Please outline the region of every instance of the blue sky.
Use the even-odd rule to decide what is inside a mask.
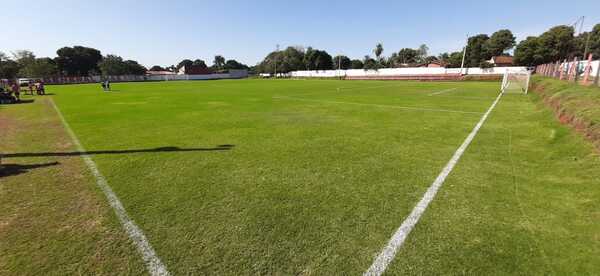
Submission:
[[[215,53],[253,66],[277,46],[310,46],[327,50],[331,55],[344,54],[356,59],[371,53],[376,42],[383,42],[386,56],[404,47],[417,47],[423,43],[429,45],[431,54],[462,49],[467,34],[490,33],[503,28],[511,29],[520,40],[529,35],[537,35],[552,26],[571,23],[581,16],[586,16],[585,31],[600,22],[600,0],[556,1],[552,0],[538,1],[513,0],[493,1],[371,1],[339,0],[271,1],[164,1],[114,1],[33,0],[27,1],[3,0],[0,9],[2,28],[0,51],[7,53],[20,49],[32,50],[39,57],[46,56],[55,57],[55,50],[63,46],[81,45],[97,48],[104,54],[116,54],[128,59],[134,59],[147,66],[175,64],[185,58],[201,58],[211,64]]]

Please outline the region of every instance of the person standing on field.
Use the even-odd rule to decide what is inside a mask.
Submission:
[[[12,86],[12,88],[11,86],[12,92],[15,96],[18,102],[19,100],[20,102],[20,87],[17,81],[15,81]]]
[[[28,83],[28,87],[30,95],[32,95],[33,97],[34,93],[33,91],[34,85],[32,82],[33,81],[29,81]]]
[[[40,81],[37,86],[37,94],[40,95],[45,95],[45,91],[44,82],[42,81]]]

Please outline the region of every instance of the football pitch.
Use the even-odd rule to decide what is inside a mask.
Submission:
[[[48,86],[49,97],[36,97],[34,103],[2,107],[1,112],[38,121],[35,111],[60,123],[61,113],[67,125],[62,131],[75,135],[82,147],[78,149],[68,134],[52,142],[73,144],[60,152],[32,146],[31,150],[4,149],[4,163],[34,164],[64,158],[85,164],[78,167],[88,172],[93,166],[118,199],[126,215],[144,236],[153,253],[169,274],[256,275],[356,275],[368,272],[435,182],[441,185],[423,210],[385,266],[385,274],[596,274],[600,262],[599,159],[591,144],[567,127],[560,125],[534,94],[500,94],[500,82],[410,82],[313,80],[247,80],[114,83],[111,92],[103,92],[98,84]],[[111,258],[127,258],[132,261],[114,261],[124,274],[144,274],[151,270],[146,252],[130,241],[131,230],[123,229],[97,184],[97,173],[86,187],[102,197],[112,226],[124,234],[102,252],[113,257],[97,256],[111,267]],[[4,267],[17,267],[26,256],[7,243],[3,243]],[[92,266],[103,262],[93,258],[88,263],[60,268],[68,272],[98,272]],[[96,247],[83,245],[64,254],[74,259],[96,252]],[[3,192],[17,190],[18,177],[1,178]],[[69,245],[37,249],[50,254]],[[453,157],[459,157],[450,171],[446,170]],[[21,273],[30,274],[35,268],[22,268]],[[25,245],[18,250],[35,251]],[[13,208],[2,210],[7,217]],[[52,272],[51,267],[37,271]]]

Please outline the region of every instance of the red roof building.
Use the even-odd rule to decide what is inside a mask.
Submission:
[[[503,67],[512,66],[514,65],[514,61],[512,56],[494,56],[496,57],[492,57],[492,59],[488,62],[490,63],[497,67]]]

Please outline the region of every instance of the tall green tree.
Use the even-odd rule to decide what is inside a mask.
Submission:
[[[373,52],[374,53],[376,58],[377,66],[379,68],[383,67],[385,62],[384,61],[382,57],[384,50],[382,43],[378,43],[374,49]]]
[[[542,63],[551,62],[567,58],[571,58],[576,48],[574,37],[574,28],[570,26],[565,26],[563,25],[554,27],[540,35],[538,39],[539,45],[537,49],[536,55],[540,55]]]
[[[130,60],[123,60],[123,58],[119,56],[113,55],[107,55],[98,65],[102,75],[108,76],[131,75],[144,75],[147,69],[136,61]]]
[[[245,69],[249,69],[249,67],[248,66],[237,61],[232,59],[233,60],[227,60],[224,66],[224,69],[229,70],[236,70]]]
[[[514,61],[516,65],[525,66],[534,66],[543,63],[543,57],[538,54],[540,51],[538,50],[540,46],[539,39],[534,36],[529,36],[524,40],[519,43],[516,48],[514,54]]]
[[[466,56],[466,66],[471,67],[477,67],[484,61],[491,59],[491,55],[488,52],[486,46],[488,39],[489,41],[489,36],[485,34],[479,34],[468,39],[467,51]]]
[[[363,69],[368,70],[377,70],[379,69],[378,62],[374,59],[372,58],[368,55],[366,55],[363,60]]]
[[[351,69],[363,69],[364,65],[362,61],[357,59],[353,59],[351,62]]]
[[[504,54],[508,50],[512,49],[516,44],[516,38],[510,30],[504,29],[496,32],[492,34],[492,35],[486,43],[485,47],[489,56],[499,56]]]
[[[274,73],[276,68],[277,73],[287,73],[291,71],[303,70],[307,70],[308,65],[305,65],[305,55],[304,50],[300,47],[289,47],[284,50],[280,51],[275,51],[268,54],[256,67],[257,72],[262,73]],[[314,52],[313,48],[309,48],[310,50]]]
[[[71,76],[88,76],[99,71],[98,64],[103,58],[100,51],[95,49],[81,46],[75,46],[73,47],[64,47],[57,50],[57,56],[55,61],[59,69],[64,75]]]
[[[448,63],[447,67],[450,68],[460,68],[462,64],[463,56],[463,52],[452,52],[452,53],[448,55],[448,59],[445,61]]]
[[[213,66],[216,70],[222,70],[225,64],[226,60],[223,56],[219,55],[217,55],[214,57]]]
[[[398,52],[398,56],[397,61],[400,64],[408,64],[415,63],[418,61],[419,53],[417,50],[409,48],[403,48]]]
[[[166,69],[161,66],[157,65],[152,66],[149,70],[150,71],[166,71]]]
[[[196,66],[198,66],[205,69],[208,68],[208,67],[204,60],[198,59],[194,60],[191,64],[191,65]]]
[[[184,67],[188,66],[188,67],[193,65],[194,62],[192,60],[188,59],[185,59],[181,61],[177,64],[177,69],[180,69]]]
[[[417,61],[421,63],[423,63],[427,62],[426,59],[428,55],[429,47],[425,44],[423,44],[419,46],[420,47],[416,50],[417,52]]]
[[[8,57],[5,53],[1,52],[0,53],[0,78],[8,79],[12,79],[16,77],[18,73],[20,68],[18,63],[8,58]]]
[[[325,51],[316,49],[309,47],[306,52],[303,60],[305,66],[307,70],[328,70],[333,69],[333,60],[331,56]]]
[[[47,58],[38,58],[26,63],[19,71],[18,75],[21,77],[36,78],[42,78],[53,77],[59,75],[59,71],[57,66],[54,60],[46,57]]]
[[[352,67],[352,61],[347,56],[341,55],[339,55],[333,58],[333,65],[335,68],[336,69],[340,68],[344,70],[349,69]]]

